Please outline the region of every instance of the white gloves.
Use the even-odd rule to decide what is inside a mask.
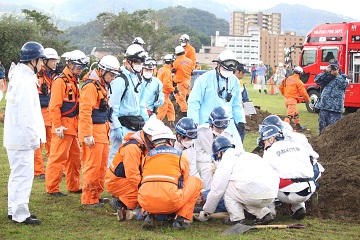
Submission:
[[[64,132],[62,131],[67,130],[69,129],[64,127],[65,126],[60,126],[59,128],[55,128],[55,131],[57,135],[61,138],[64,138]]]
[[[35,139],[30,141],[30,148],[34,150],[38,149],[40,146],[40,139],[38,137]]]
[[[95,143],[94,138],[93,136],[86,136],[88,137],[84,137],[84,142],[88,147],[92,147]]]
[[[199,215],[198,220],[202,222],[208,221],[210,217],[210,214],[204,211],[201,211]]]

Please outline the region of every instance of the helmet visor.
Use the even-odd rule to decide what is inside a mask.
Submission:
[[[197,130],[195,129],[193,130],[187,130],[186,132],[186,136],[191,139],[196,139],[197,137]]]
[[[230,125],[230,119],[216,119],[218,120],[214,120],[213,123],[214,126],[221,129],[221,128],[225,128],[228,127],[229,123]]]
[[[219,64],[220,62],[220,66],[227,70],[231,71],[235,71],[236,68],[239,63],[237,60],[234,60],[230,59],[228,60],[220,61]]]

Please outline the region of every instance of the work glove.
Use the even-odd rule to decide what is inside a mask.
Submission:
[[[69,129],[63,126],[58,127],[60,128],[55,128],[55,131],[57,135],[61,138],[64,138],[64,130],[68,130]]]
[[[210,214],[204,211],[201,211],[199,215],[198,220],[202,222],[208,221],[210,217]]]
[[[88,147],[92,147],[95,143],[94,138],[93,136],[88,136],[84,137],[84,142]]]
[[[117,128],[113,130],[114,132],[114,137],[120,139],[121,139],[123,135],[122,134],[122,127],[118,127],[120,128]]]
[[[173,93],[176,94],[180,91],[178,89],[176,86],[175,89]]]
[[[38,137],[35,139],[30,141],[30,148],[34,150],[38,149],[40,147],[41,143],[39,138]]]

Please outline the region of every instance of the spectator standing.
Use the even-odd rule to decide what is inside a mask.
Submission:
[[[278,94],[279,92],[279,84],[286,76],[286,71],[284,67],[283,63],[280,62],[278,68],[277,66],[276,71],[274,75],[275,92],[275,94]]]
[[[251,79],[250,84],[251,84],[255,83],[256,75],[256,69],[255,64],[252,64],[251,69]]]
[[[321,87],[321,93],[320,98],[315,105],[315,108],[319,109],[319,135],[328,126],[334,123],[341,118],[344,110],[344,105],[345,91],[348,85],[349,81],[346,75],[341,73],[337,59],[331,59],[326,69],[326,70],[319,74],[315,78],[315,83]]]
[[[260,61],[258,66],[256,67],[257,75],[257,83],[261,85],[261,89],[259,89],[259,93],[261,94],[261,91],[264,90],[264,93],[267,94],[266,83],[266,78],[267,68],[264,64],[263,61]]]
[[[20,53],[20,64],[15,67],[12,71],[8,92],[6,96],[6,103],[4,127],[4,137],[3,144],[6,149],[10,167],[10,173],[8,185],[8,218],[15,222],[34,225],[42,223],[36,216],[30,213],[28,206],[31,192],[34,175],[34,150],[40,147],[40,143],[46,141],[46,137],[44,123],[42,117],[39,96],[37,90],[38,80],[36,75],[41,69],[45,55],[43,46],[36,42],[27,42],[22,47]]]
[[[0,90],[1,92],[5,92],[6,90],[6,82],[5,75],[6,71],[5,67],[1,64],[1,60],[0,63]],[[1,96],[0,101],[2,98]]]

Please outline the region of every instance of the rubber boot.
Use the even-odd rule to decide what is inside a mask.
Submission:
[[[268,94],[266,89],[264,89],[264,93],[267,94]]]
[[[259,90],[260,95],[261,94],[261,90]]]

